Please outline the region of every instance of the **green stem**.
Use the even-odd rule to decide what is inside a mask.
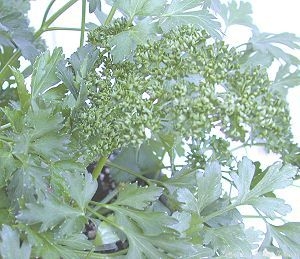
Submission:
[[[56,12],[46,21],[45,21],[39,29],[34,35],[34,38],[35,40],[39,38],[49,27],[55,20],[73,5],[79,0],[71,0],[68,2],[63,6]],[[19,50],[17,50],[11,57],[6,64],[5,64],[0,72],[0,79],[4,73],[5,74],[7,69],[9,69],[9,66],[15,62],[21,55],[21,51]]]
[[[225,208],[221,210],[215,211],[215,212],[210,214],[203,219],[203,222],[206,222],[211,219],[221,215],[224,214],[224,213],[229,211],[235,209],[237,205],[235,204],[231,204],[229,205]]]
[[[138,178],[144,181],[149,185],[152,183],[150,182],[155,182],[160,184],[164,184],[161,182],[156,180],[150,179],[149,179],[134,171],[128,168],[126,168],[122,166],[116,164],[109,161],[106,162],[107,165],[118,169],[134,176],[137,178]]]
[[[101,173],[102,170],[104,166],[108,159],[107,157],[101,157],[98,162],[95,168],[92,173],[94,179],[97,179]]]
[[[82,10],[81,25],[80,43],[80,47],[82,47],[84,42],[85,30],[86,13],[86,0],[82,0]]]
[[[44,23],[41,27],[35,34],[35,38],[40,36],[51,24],[67,10],[79,0],[70,0],[57,11],[46,21]]]
[[[243,144],[230,150],[232,152],[242,148],[250,147],[255,146],[261,146],[263,147],[267,144],[265,143],[253,143],[251,144]]]
[[[108,203],[119,193],[119,189],[117,187],[116,189],[112,191],[100,201],[103,205],[104,204]]]
[[[45,32],[48,31],[56,31],[60,30],[63,31],[61,30],[74,31],[81,31],[81,30],[80,28],[66,27],[48,27],[45,31]]]
[[[117,9],[116,5],[114,4],[111,9],[109,13],[107,18],[106,19],[104,23],[104,25],[108,25],[112,20],[113,17]]]
[[[124,230],[122,226],[120,226],[114,222],[110,220],[106,217],[100,214],[96,211],[93,209],[89,207],[85,208],[94,215],[101,220],[102,220],[107,223],[113,226],[118,229],[119,229],[124,232]]]
[[[41,27],[42,27],[44,23],[45,23],[50,10],[51,9],[53,5],[56,0],[52,0],[47,7],[43,17],[42,23]]]
[[[0,131],[3,130],[4,130],[11,127],[11,123],[6,123],[8,124],[5,124],[1,126],[0,127]]]
[[[13,142],[13,139],[7,137],[2,135],[0,135],[0,140],[2,140],[9,143],[9,142]]]

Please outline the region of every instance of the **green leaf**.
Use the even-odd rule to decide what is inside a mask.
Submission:
[[[30,95],[26,88],[25,81],[23,75],[16,69],[12,67],[11,68],[12,72],[15,78],[17,85],[17,89],[20,103],[22,112],[27,112],[28,109],[30,105]]]
[[[163,166],[161,159],[158,157],[162,156],[163,151],[160,146],[158,142],[154,141],[145,141],[145,142],[138,147],[139,148],[129,147],[123,148],[121,152],[117,155],[113,162],[121,167],[130,169],[139,174],[146,175],[152,177],[156,175],[160,170]],[[111,168],[110,172],[113,179],[118,182],[127,181],[131,181],[135,179],[135,177],[117,168]]]
[[[58,239],[58,240],[54,238],[53,232],[46,232],[40,233],[36,231],[29,227],[25,227],[25,231],[27,234],[28,240],[30,244],[35,248],[32,251],[31,258],[33,257],[47,259],[62,259],[60,258],[69,259],[80,259],[80,258],[76,253],[74,249],[72,247],[71,249],[67,246],[59,244],[60,243],[60,239]]]
[[[62,48],[55,48],[51,56],[49,51],[47,51],[38,57],[35,62],[33,66],[33,70],[31,84],[31,94],[33,99],[43,94],[53,86],[60,81],[56,74],[57,65],[63,58],[63,53]]]
[[[251,182],[253,178],[255,171],[255,167],[251,160],[250,161],[247,157],[243,157],[242,162],[239,162],[238,167],[238,174],[234,173],[231,173],[231,176],[238,191],[238,202],[242,202],[246,199],[247,195],[250,191]]]
[[[216,228],[207,228],[204,237],[204,244],[209,245],[216,251],[230,258],[236,258],[241,256],[243,257],[250,258],[252,257],[251,246],[247,241],[247,238],[241,225],[235,225],[231,226],[227,226]]]
[[[173,176],[174,177],[168,178],[164,181],[164,186],[166,186],[167,187],[169,192],[172,193],[177,189],[180,188],[187,188],[190,190],[192,190],[196,188],[196,174],[195,170],[191,171],[190,172],[189,168],[185,168],[180,171]]]
[[[220,23],[216,19],[216,17],[211,14],[205,9],[198,10],[194,10],[195,7],[199,7],[203,1],[195,0],[173,0],[167,7],[160,20],[160,24],[164,32],[170,31],[172,29],[184,25],[193,25],[200,28],[204,29],[211,35],[217,38],[220,38]]]
[[[10,78],[12,75],[11,70],[8,69],[4,71],[2,70],[7,64],[13,54],[14,50],[14,48],[12,47],[2,47],[0,50],[0,69],[1,73],[0,80],[0,85],[3,85],[4,81],[7,81],[10,85],[16,81]],[[10,63],[10,66],[16,68],[14,69],[18,69],[20,66],[20,62],[18,59],[13,62],[14,63]],[[3,91],[1,87],[0,93],[1,92]]]
[[[114,62],[119,62],[123,60],[129,56],[136,48],[137,44],[145,44],[149,40],[156,37],[157,27],[157,23],[151,22],[150,18],[145,18],[136,25],[131,27],[125,31],[122,32],[114,36],[109,40],[109,44],[112,48],[111,54],[112,52]]]
[[[31,246],[25,241],[23,241],[21,247],[20,244],[20,238],[18,233],[9,226],[5,225],[3,225],[0,234],[1,238],[0,245],[0,252],[1,258],[6,259],[28,259],[30,258],[31,250]]]
[[[41,232],[48,231],[46,230],[51,229],[60,224],[64,221],[69,218],[74,218],[82,216],[82,211],[76,209],[69,206],[65,204],[60,201],[58,201],[48,199],[38,204],[30,203],[32,204],[26,204],[26,209],[21,211],[16,217],[19,221],[30,225],[38,223],[42,223],[40,229]]]
[[[252,7],[250,3],[241,1],[238,6],[237,2],[236,1],[232,1],[227,4],[222,4],[221,7],[220,14],[222,17],[225,23],[226,27],[228,27],[235,24],[247,26],[251,28],[254,27],[251,15],[252,15]]]
[[[288,64],[294,64],[299,62],[299,59],[285,51],[282,49],[288,49],[295,50],[300,49],[300,38],[294,34],[290,33],[281,33],[277,34],[267,33],[261,33],[257,30],[253,30],[253,35],[250,39],[246,50],[244,55],[246,56],[246,64],[257,64],[269,67],[272,63],[274,59],[284,60],[283,61]]]
[[[251,190],[250,189],[252,180],[256,170],[254,164],[247,158],[245,156],[238,166],[238,174],[232,173],[231,176],[237,188],[239,193],[237,198],[237,202],[243,203],[247,204],[250,200],[278,189],[284,188],[292,184],[293,178],[297,173],[297,168],[293,166],[289,165],[282,166],[282,163],[277,163],[269,167],[265,174],[259,174],[259,181],[255,184]]]
[[[288,93],[288,89],[294,87],[299,86],[300,82],[300,74],[299,70],[293,71],[295,72],[290,72],[290,66],[291,65],[287,64],[285,65],[281,65],[278,70],[275,79],[272,83],[271,88],[274,92],[279,93],[282,97],[285,100]]]
[[[17,166],[13,157],[12,153],[3,149],[2,150],[0,146],[1,153],[0,151],[0,173],[1,171],[0,178],[0,188],[1,188],[7,185],[7,182],[10,178],[13,173],[17,168],[15,167]]]
[[[13,176],[8,184],[7,190],[11,201],[11,206],[14,208],[18,208],[20,200],[27,202],[36,202],[36,195],[42,193],[47,189],[47,185],[45,181],[45,178],[48,174],[47,170],[43,167],[37,165],[33,159],[30,159],[25,156],[25,159],[28,159],[19,164],[18,165],[18,169],[14,172]]]
[[[197,194],[195,195],[188,189],[184,188],[177,190],[177,196],[178,201],[183,203],[182,208],[185,210],[197,213],[199,216],[203,209],[208,205],[217,200],[220,196],[222,192],[221,179],[221,170],[220,166],[217,162],[213,162],[207,166],[203,175],[199,174],[196,175],[197,186],[198,186],[197,190]]]
[[[110,206],[111,209],[115,210],[117,216],[116,216],[118,219],[120,212],[123,216],[124,215],[130,219],[131,220],[135,221],[137,226],[142,230],[145,235],[156,236],[154,235],[159,235],[163,233],[171,233],[175,234],[176,232],[175,230],[170,227],[176,223],[177,223],[176,219],[170,216],[165,213],[148,211],[139,211],[127,208],[121,207],[113,205],[114,206]]]
[[[117,212],[117,221],[119,225],[123,228],[129,242],[129,246],[127,254],[125,258],[131,259],[132,258],[170,258],[183,256],[185,258],[189,255],[195,254],[197,251],[192,244],[183,239],[178,238],[177,236],[173,234],[161,233],[157,235],[151,235],[151,236],[143,234],[140,231],[132,221],[127,217],[123,214]],[[162,222],[154,218],[152,222],[154,228],[157,224],[162,226]]]
[[[116,3],[117,7],[123,10],[132,20],[134,16],[158,16],[162,12],[165,5],[166,0],[129,0],[125,1],[121,0],[117,0]]]
[[[81,78],[85,78],[90,70],[92,69],[95,63],[98,58],[99,50],[94,46],[90,44],[89,44],[77,49],[77,51],[71,55],[70,59],[68,59],[69,62],[72,66],[75,72],[75,76],[80,76]]]
[[[65,176],[70,192],[71,197],[75,200],[81,210],[84,211],[88,203],[92,198],[96,191],[98,187],[98,184],[96,180],[94,180],[91,174],[87,173],[84,175],[82,175],[78,173],[73,173],[75,174],[66,174]]]
[[[227,210],[228,207],[231,203],[231,199],[227,195],[223,195],[223,197],[217,200],[209,205],[204,209],[203,208],[202,214],[204,217],[208,216],[209,218],[209,215],[214,213],[218,213],[218,211],[227,211],[214,217],[205,222],[207,224],[211,227],[217,227],[224,226],[235,225],[239,224],[243,220],[242,216],[238,210],[236,209],[232,209],[228,211]]]
[[[172,215],[178,222],[173,225],[172,224],[172,229],[173,228],[179,232],[184,237],[186,237],[187,236],[183,233],[190,228],[191,218],[192,218],[191,214],[185,211],[181,212],[177,211],[175,211]]]
[[[256,186],[248,193],[247,198],[248,199],[254,198],[267,193],[275,190],[284,188],[292,184],[293,182],[293,178],[297,173],[297,167],[290,165],[286,165],[282,166],[282,163],[275,163],[274,165],[270,166],[264,176]]]
[[[268,225],[268,231],[269,229],[271,235],[276,241],[278,245],[282,250],[285,257],[298,258],[300,253],[300,223],[298,222],[290,222],[283,225],[279,226]]]
[[[93,245],[87,238],[87,236],[83,234],[74,234],[72,235],[67,237],[61,238],[56,240],[58,244],[69,247],[70,248],[78,250],[92,250],[94,246]]]
[[[0,45],[13,47],[21,51],[24,58],[29,60],[33,62],[35,58],[39,53],[39,51],[34,42],[35,41],[33,31],[29,26],[29,21],[25,13],[23,7],[11,5],[4,5],[3,7],[1,2],[0,5]],[[23,9],[23,10],[18,10],[19,8]],[[10,1],[11,3],[16,1]],[[24,2],[25,1],[19,1]]]
[[[126,206],[140,210],[142,210],[146,207],[152,202],[156,201],[161,195],[163,191],[163,188],[157,187],[152,185],[144,187],[139,187],[136,182],[133,184],[125,184],[127,185],[122,184],[116,201],[113,204]]]
[[[205,207],[213,202],[219,198],[222,193],[221,176],[222,178],[221,168],[218,162],[212,162],[206,166],[205,171],[203,175],[198,174],[196,175],[197,181],[198,190],[197,197],[199,209],[200,213]]]
[[[201,212],[198,206],[198,202],[195,196],[189,190],[185,188],[182,188],[177,190],[177,200],[182,203],[184,204],[180,206],[185,210],[195,212],[199,214]]]
[[[89,13],[93,13],[94,12],[98,9],[99,10],[101,10],[101,0],[88,0],[89,4]]]
[[[281,199],[277,198],[263,197],[260,197],[252,199],[246,203],[253,206],[262,212],[268,217],[272,219],[276,218],[277,217],[276,213],[284,216],[291,212],[292,210],[291,206],[287,204],[285,204],[285,201]]]

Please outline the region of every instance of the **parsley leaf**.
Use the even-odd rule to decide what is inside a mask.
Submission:
[[[191,24],[195,26],[206,30],[211,35],[217,38],[220,38],[220,24],[217,20],[216,17],[211,14],[205,9],[199,9],[200,5],[202,1],[194,0],[172,0],[170,4],[166,8],[166,9],[162,15],[160,21],[160,25],[164,32],[166,32],[172,29],[177,26],[189,25]],[[196,10],[193,8],[197,8]]]
[[[129,0],[125,1],[121,0],[116,0],[116,5],[126,13],[132,20],[134,16],[155,16],[159,15],[162,11],[164,7],[166,1],[164,0]]]
[[[18,233],[9,226],[5,225],[3,225],[1,230],[0,233],[1,238],[0,245],[0,252],[1,258],[10,259],[14,259],[18,258],[23,259],[29,259],[31,254],[31,246],[25,241],[23,241],[21,247],[20,244],[20,238]]]
[[[58,64],[59,61],[63,59],[63,52],[61,48],[55,48],[51,56],[49,51],[47,51],[40,56],[38,57],[33,66],[33,69],[31,85],[31,94],[33,99],[34,99],[38,96],[43,94],[44,93],[57,83],[59,82],[59,79],[56,74],[56,68]]]
[[[53,199],[47,199],[43,201],[42,200],[41,204],[36,204],[32,203],[30,204],[26,204],[26,209],[22,210],[16,217],[19,221],[27,224],[31,224],[42,223],[40,229],[41,232],[47,231],[48,229],[52,229],[56,226],[60,224],[69,218],[79,217],[82,216],[82,211],[69,206],[69,205],[61,203],[61,201],[57,201]]]
[[[163,191],[163,189],[152,185],[144,187],[139,187],[136,182],[133,184],[125,184],[127,185],[122,184],[119,192],[118,197],[114,204],[126,206],[140,210],[142,210],[152,202],[158,200]]]

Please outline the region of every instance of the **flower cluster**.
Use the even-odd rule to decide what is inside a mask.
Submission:
[[[234,49],[230,49],[221,41],[214,42],[205,32],[190,26],[184,26],[161,36],[161,39],[137,47],[131,59],[118,63],[113,63],[107,42],[109,37],[121,31],[127,23],[123,20],[119,20],[113,25],[102,27],[91,33],[89,38],[92,43],[99,47],[100,53],[96,68],[89,74],[86,83],[88,90],[88,97],[87,104],[76,117],[78,128],[82,138],[88,142],[92,152],[96,154],[108,154],[113,150],[129,144],[138,144],[145,140],[145,128],[150,129],[152,133],[161,132],[175,132],[178,136],[187,138],[191,137],[201,139],[210,134],[212,129],[218,126],[228,139],[243,141],[249,137],[253,143],[258,139],[263,139],[269,143],[269,148],[278,151],[277,146],[281,146],[290,137],[289,118],[286,103],[269,91],[269,80],[266,72],[258,67],[242,70],[239,65],[240,56]]]

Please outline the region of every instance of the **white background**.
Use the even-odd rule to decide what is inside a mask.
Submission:
[[[249,0],[253,8],[253,19],[255,24],[259,27],[262,32],[269,32],[273,33],[290,32],[300,36],[300,0]],[[49,47],[52,49],[57,46],[62,46],[67,57],[75,51],[79,44],[80,32],[57,31],[55,32],[46,32],[43,36],[46,40]],[[299,115],[300,109],[300,87],[290,89],[288,97],[292,119],[292,129],[295,141],[300,144],[300,119]],[[285,199],[287,203],[291,204],[293,208],[293,212],[288,215],[287,219],[300,222],[300,188],[293,186],[278,192],[279,196]],[[54,25],[59,26],[80,27],[81,13],[80,1],[75,5],[57,21]],[[32,8],[29,14],[30,19],[33,26],[38,29],[40,25],[44,11],[49,1],[47,0],[32,1]],[[237,45],[241,42],[245,42],[250,37],[249,32],[240,26],[234,26],[227,31],[226,40],[232,44]],[[253,160],[261,160],[262,156],[262,150],[257,149],[253,150],[245,150],[242,154],[246,154]],[[266,166],[271,164],[278,158],[271,154],[264,156],[262,163]],[[53,7],[54,11],[68,1],[60,0]],[[87,15],[87,20],[96,22],[97,20],[89,15]]]

